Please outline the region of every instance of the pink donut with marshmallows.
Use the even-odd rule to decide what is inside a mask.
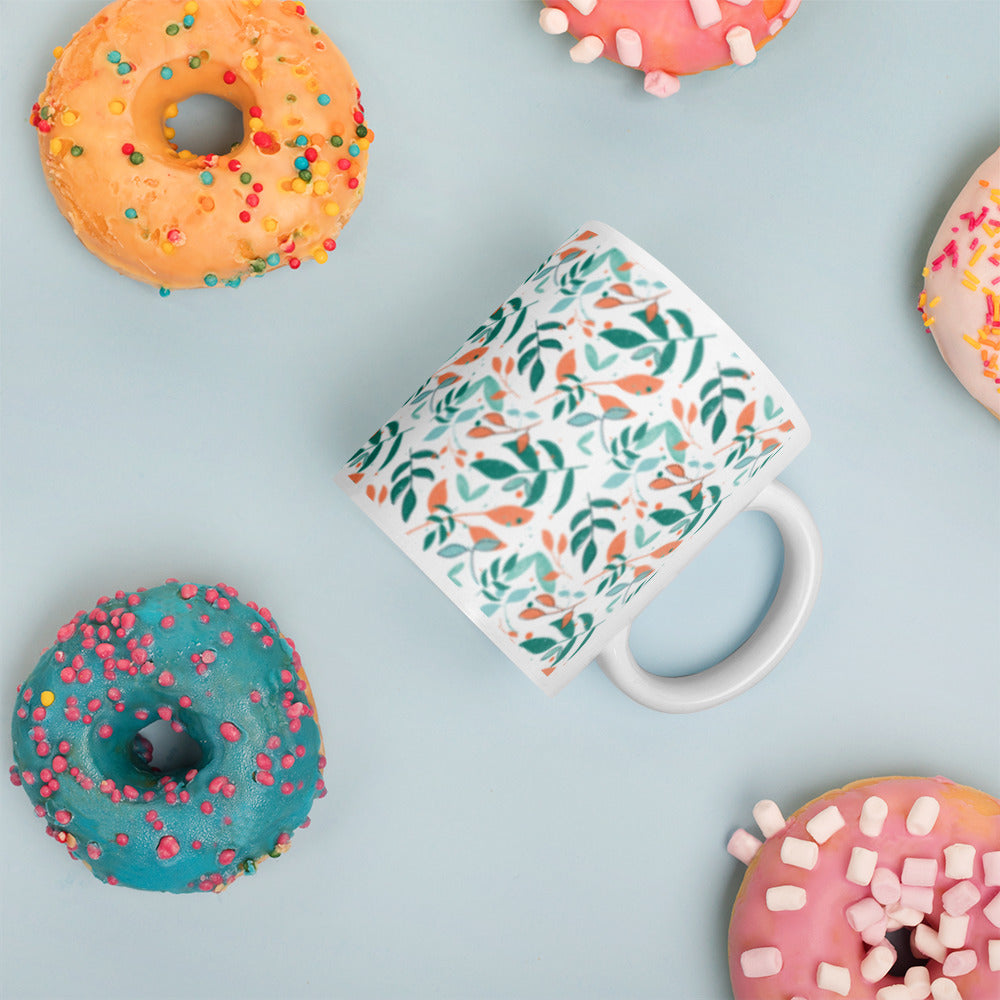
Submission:
[[[546,0],[538,22],[547,34],[569,33],[578,40],[569,51],[573,62],[589,63],[601,56],[644,72],[644,89],[653,96],[666,97],[680,89],[680,77],[733,64],[743,66],[753,61],[758,51],[780,31],[796,12],[801,0],[611,0]]]
[[[734,905],[729,930],[729,966],[735,1000],[815,1000],[848,996],[852,1000],[975,1000],[1000,996],[1000,801],[984,792],[942,778],[890,777],[859,781],[815,799],[786,820],[774,801],[760,801],[752,811],[763,838],[741,829],[732,835],[727,850],[748,866]]]

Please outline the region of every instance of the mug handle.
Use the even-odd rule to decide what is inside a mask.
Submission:
[[[760,681],[783,657],[802,629],[816,600],[822,570],[822,548],[818,530],[808,509],[793,491],[776,481],[768,485],[745,509],[767,513],[777,526],[784,546],[784,564],[777,593],[766,615],[754,633],[735,651],[715,665],[687,676],[662,676],[650,673],[638,665],[629,647],[630,625],[614,636],[597,658],[598,664],[611,681],[637,703],[661,712],[684,713],[707,709],[734,697]]]

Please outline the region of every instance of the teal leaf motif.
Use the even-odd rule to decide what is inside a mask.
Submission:
[[[600,336],[616,347],[626,349],[639,347],[646,343],[646,338],[641,334],[635,331],[617,328],[601,331]]]
[[[509,463],[496,459],[484,459],[471,462],[471,467],[475,469],[488,478],[496,480],[506,479],[518,472],[517,468]]]

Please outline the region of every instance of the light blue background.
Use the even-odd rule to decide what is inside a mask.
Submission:
[[[567,41],[537,29],[538,3],[495,0],[309,2],[309,12],[351,59],[375,133],[366,198],[328,264],[283,270],[239,289],[158,294],[109,270],[78,245],[45,188],[27,115],[51,63],[50,51],[97,11],[95,2],[2,2],[2,527],[1,712],[9,719],[15,689],[62,622],[103,593],[179,577],[228,582],[269,608],[298,646],[314,687],[327,742],[329,791],[289,853],[217,898],[161,896],[104,887],[49,840],[20,790],[0,788],[3,854],[1,984],[4,997],[573,998],[727,998],[726,923],[742,870],[724,844],[762,796],[790,811],[824,790],[867,775],[940,773],[998,794],[998,500],[998,423],[949,375],[915,308],[926,248],[952,198],[999,141],[998,3],[811,0],[753,66],[688,79],[668,102],[645,96],[638,74],[605,62],[572,65]],[[811,422],[814,441],[783,478],[812,507],[826,546],[825,578],[814,614],[792,652],[764,682],[737,700],[698,716],[664,717],[630,703],[592,665],[554,700],[545,699],[332,485],[344,459],[558,243],[589,217],[608,221],[659,257],[738,330],[789,388]],[[730,527],[639,620],[632,647],[649,667],[677,671],[714,662],[752,630],[773,590],[782,559],[776,533],[763,516],[746,514]]]

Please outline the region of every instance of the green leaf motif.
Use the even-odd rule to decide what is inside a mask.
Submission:
[[[662,509],[651,512],[650,517],[656,522],[663,525],[670,525],[676,523],[681,520],[686,516],[684,512],[674,509]]]
[[[556,640],[548,637],[537,637],[520,642],[521,647],[528,652],[536,655],[544,653],[551,649],[556,644]]]
[[[718,442],[721,437],[726,425],[726,417],[724,411],[720,408],[713,423],[712,432],[712,440],[713,444]]]
[[[667,312],[677,323],[685,337],[690,338],[694,336],[694,329],[693,324],[689,316],[685,313],[679,310],[673,309],[668,309]]]
[[[639,347],[646,343],[646,338],[641,334],[635,331],[617,328],[601,331],[600,336],[616,347],[623,349]]]
[[[484,459],[474,461],[470,463],[472,468],[488,478],[495,480],[502,480],[518,473],[518,469],[511,464],[497,459]]]

